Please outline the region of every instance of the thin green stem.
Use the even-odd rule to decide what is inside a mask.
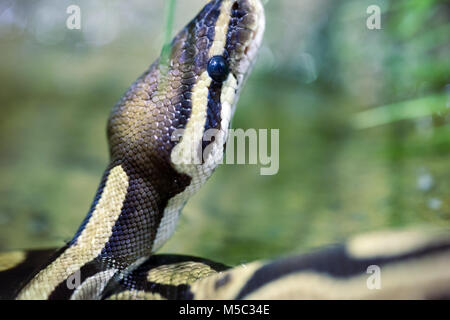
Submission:
[[[171,42],[174,17],[175,10],[176,0],[166,0],[165,5],[165,28],[164,41],[163,48],[161,54],[161,64],[166,65],[168,64],[170,54],[171,50]]]

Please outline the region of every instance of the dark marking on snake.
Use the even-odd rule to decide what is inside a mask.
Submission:
[[[359,259],[349,256],[345,245],[339,245],[326,249],[297,257],[287,258],[267,264],[258,269],[247,282],[236,297],[236,299],[242,299],[251,293],[262,287],[265,283],[273,281],[290,274],[306,271],[327,274],[333,277],[343,279],[360,274],[364,274],[370,265],[377,265],[381,267],[384,265],[408,260],[438,253],[446,250],[450,250],[450,243],[438,243],[428,247],[422,248],[391,257],[376,257],[365,259]]]
[[[222,277],[216,281],[214,287],[216,290],[224,286],[229,283],[231,279],[231,275],[229,274],[224,274],[226,275]]]

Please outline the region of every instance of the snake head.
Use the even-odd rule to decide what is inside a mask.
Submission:
[[[185,106],[189,111],[189,118],[179,126],[181,132],[171,154],[171,160],[177,170],[192,176],[201,171],[211,172],[222,159],[228,132],[241,89],[256,59],[257,52],[261,43],[265,25],[264,11],[260,0],[215,0],[208,3],[201,11],[173,40],[170,58],[170,81],[180,81],[178,88],[182,94],[178,96],[181,103],[181,107]]]
[[[263,6],[259,0],[212,0],[175,36],[168,49],[131,87],[114,109],[109,120],[108,135],[112,159],[126,160],[135,164],[143,171],[156,166],[160,172],[163,165],[168,164],[179,173],[192,177],[197,176],[208,177],[222,159],[228,132],[240,91],[254,63],[263,35],[265,22]]]
[[[249,74],[262,40],[265,27],[265,21],[264,10],[260,0],[212,0],[200,12],[172,41],[170,65],[171,70],[178,71],[186,77],[193,75],[199,77],[206,71],[210,71],[209,76],[218,82],[224,82],[230,73],[241,87],[244,78]],[[214,70],[210,60],[214,57],[216,62],[220,59],[226,65],[225,69]]]

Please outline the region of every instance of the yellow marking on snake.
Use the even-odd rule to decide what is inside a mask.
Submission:
[[[256,299],[327,299],[337,300],[342,299],[425,299],[429,293],[437,294],[441,291],[448,290],[448,284],[450,280],[450,270],[448,266],[450,251],[430,256],[425,259],[415,259],[390,265],[380,266],[380,288],[368,287],[371,274],[361,274],[348,278],[336,278],[320,272],[299,272],[291,275],[287,275],[278,280],[271,281],[243,298],[251,300]]]
[[[194,262],[188,261],[190,262],[185,262],[166,265],[159,267],[153,269],[148,272],[147,277],[147,281],[162,284],[169,285],[190,284],[196,281],[217,273],[214,269],[202,263]]]
[[[107,298],[106,300],[168,300],[162,296],[158,293],[153,293],[142,290],[128,290],[115,294]]]
[[[228,137],[229,125],[234,112],[236,91],[237,89],[237,81],[233,74],[229,74],[228,79],[224,82],[220,98],[221,104],[221,116],[220,114],[221,122],[220,131],[214,130],[216,129],[211,130],[214,137],[214,142],[209,144],[205,149],[203,153],[205,157],[204,161],[206,167],[213,167],[221,164],[223,160],[224,146]],[[212,138],[206,135],[208,139]]]
[[[175,165],[176,169],[180,172],[188,174],[193,178],[197,173],[197,168],[191,164],[200,164],[202,155],[197,152],[200,147],[204,132],[204,125],[206,120],[208,99],[208,88],[212,81],[206,70],[200,78],[193,90],[192,101],[192,109],[191,116],[187,124],[180,142],[174,148],[171,155],[171,160]],[[235,94],[237,86],[237,81],[231,73],[223,85],[223,90],[221,94],[221,122],[222,134],[213,146],[220,146],[220,155],[213,157],[215,161],[220,161],[223,153],[222,146],[228,130],[228,126],[231,119],[233,105],[235,102]],[[214,163],[206,163],[209,165]]]
[[[226,38],[228,32],[228,28],[230,20],[231,14],[232,1],[224,1],[221,7],[219,18],[217,19],[215,27],[215,34],[213,43],[209,51],[209,56],[210,58],[217,55],[222,55],[224,51],[227,39]]]
[[[3,271],[10,269],[18,265],[24,261],[26,257],[26,256],[25,252],[21,251],[12,251],[14,252],[9,252],[0,254],[0,272]]]
[[[192,178],[194,174],[195,168],[193,168],[192,164],[200,164],[201,162],[197,150],[202,140],[204,125],[206,120],[208,99],[209,86],[212,80],[209,76],[207,71],[204,71],[201,75],[192,92],[192,106],[191,115],[188,121],[181,140],[173,149],[171,155],[171,161],[175,164],[175,168],[181,173],[189,174]]]
[[[236,78],[230,73],[226,81],[224,82],[220,100],[222,105],[221,112],[221,127],[223,132],[227,135],[229,126],[234,110],[236,104],[236,100],[235,98],[238,85]],[[217,146],[220,143],[216,143]],[[224,138],[227,139],[226,135]]]
[[[404,252],[420,249],[422,247],[426,247],[431,241],[435,241],[441,236],[443,240],[449,235],[443,234],[437,234],[437,231],[427,233],[422,230],[404,230],[402,231],[379,231],[356,236],[348,242],[346,247],[349,254],[353,257],[362,259],[369,257],[386,257],[395,256]]]
[[[99,255],[112,234],[112,229],[118,218],[121,212],[122,205],[126,196],[129,182],[128,177],[123,168],[119,165],[110,170],[103,192],[91,217],[75,243],[64,251],[61,255],[47,267],[38,273],[35,277],[19,294],[17,299],[45,299],[49,296],[59,283],[63,282],[72,274],[77,271],[84,265],[95,258]]]
[[[256,262],[246,265],[242,265],[229,271],[205,278],[194,283],[191,287],[191,291],[194,295],[194,300],[215,299],[223,300],[235,298],[242,288],[253,275],[255,271],[259,269],[263,264],[263,262]],[[216,283],[225,277],[229,277],[229,281],[228,281],[218,288]]]
[[[100,297],[103,290],[106,286],[108,282],[114,275],[116,271],[115,269],[110,269],[100,272],[99,272],[83,281],[83,282],[80,286],[76,288],[70,299],[73,300],[85,300],[92,299],[92,297]]]
[[[154,241],[153,250],[154,251],[160,248],[174,232],[180,211],[183,206],[189,197],[196,192],[199,187],[204,183],[208,176],[199,171],[202,170],[201,163],[201,143],[204,131],[204,125],[206,120],[209,88],[212,80],[209,76],[207,71],[204,70],[195,86],[193,87],[191,116],[188,121],[180,141],[173,149],[171,155],[171,161],[178,172],[188,174],[192,179],[191,184],[182,192],[176,195],[169,200],[158,228],[157,235]]]

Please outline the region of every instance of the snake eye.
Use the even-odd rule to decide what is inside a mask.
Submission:
[[[210,77],[214,80],[218,82],[222,82],[226,80],[228,76],[229,72],[229,68],[227,63],[224,57],[222,56],[213,56],[209,61],[208,63],[207,70]]]

